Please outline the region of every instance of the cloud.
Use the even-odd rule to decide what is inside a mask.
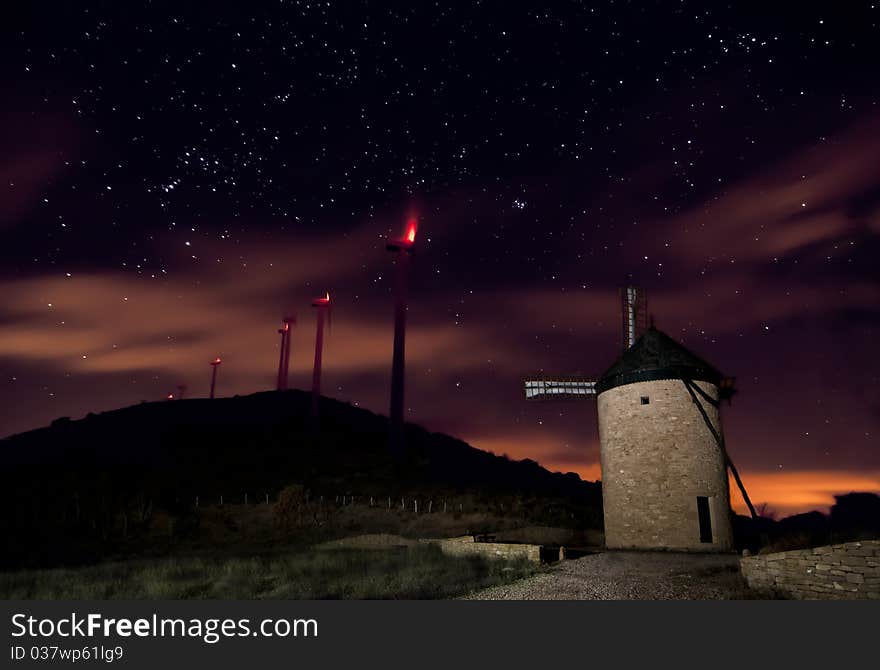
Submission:
[[[833,241],[871,229],[876,223],[851,212],[851,203],[867,190],[875,188],[880,171],[880,118],[872,118],[835,137],[821,140],[814,146],[782,159],[757,174],[714,194],[702,204],[672,218],[668,229],[673,233],[672,252],[697,263],[717,257],[748,261],[768,260],[795,254],[811,245]]]
[[[274,330],[281,315],[266,305],[249,300],[252,294],[262,290],[278,295],[290,279],[281,275],[274,287],[261,275],[254,286],[241,282],[229,285],[181,284],[129,279],[119,273],[81,276],[8,281],[0,284],[0,290],[11,297],[5,305],[4,325],[0,326],[0,356],[49,362],[65,371],[96,372],[187,369],[220,353],[231,367],[269,372],[274,364],[277,338]],[[343,297],[334,308],[340,314],[331,324],[327,344],[326,370],[357,372],[386,367],[391,355],[391,330],[387,319],[366,318]],[[459,329],[449,325],[413,323],[408,331],[408,361],[462,369],[482,358],[480,329]],[[312,364],[307,353],[313,339],[312,315],[306,312],[293,332],[294,370],[304,370]]]
[[[855,471],[859,462],[874,474],[877,460],[867,435],[877,415],[852,400],[853,385],[834,385],[842,360],[847,366],[871,333],[830,333],[835,315],[880,305],[880,286],[872,276],[825,277],[802,261],[780,279],[773,258],[801,259],[806,251],[876,234],[880,216],[868,193],[876,181],[880,134],[866,135],[870,123],[777,163],[714,194],[702,206],[639,226],[645,241],[663,249],[664,271],[645,275],[650,308],[659,326],[726,371],[730,361],[745,386],[725,422],[735,457],[754,499],[782,511],[829,505],[835,492],[880,489],[876,476]],[[385,412],[391,353],[391,258],[384,249],[385,235],[399,233],[396,215],[372,217],[341,235],[268,232],[229,240],[195,234],[158,236],[148,254],[165,261],[167,275],[73,268],[71,273],[8,278],[0,282],[0,358],[36,377],[32,396],[22,396],[20,379],[5,392],[18,409],[4,420],[22,430],[21,419],[100,410],[98,398],[122,404],[163,396],[177,383],[188,382],[191,396],[206,394],[210,359],[223,356],[219,391],[224,395],[272,388],[277,364],[278,326],[283,313],[297,312],[292,355],[294,386],[307,386],[315,335],[310,299],[329,289],[334,303],[332,330],[326,342],[326,392]],[[424,206],[429,215],[414,268],[407,346],[407,401],[410,419],[462,437],[478,447],[520,458],[531,458],[554,470],[574,471],[593,481],[599,476],[594,410],[591,406],[531,405],[522,399],[519,378],[534,371],[599,374],[619,354],[618,284],[622,270],[636,263],[598,262],[570,253],[559,254],[558,282],[540,281],[534,269],[495,262],[505,244],[531,244],[536,232],[498,212],[490,198],[460,190]],[[811,323],[821,336],[742,341],[740,335],[775,331],[797,321]],[[501,220],[523,238],[484,241]],[[836,419],[804,442],[805,422]],[[765,470],[778,462],[803,466],[797,473]],[[824,431],[833,432],[835,449],[820,444]],[[862,370],[848,368],[868,388]],[[49,406],[43,385],[56,394]],[[820,345],[839,347],[832,357]],[[829,452],[838,469],[825,467]],[[710,344],[728,334],[723,347]]]
[[[51,191],[60,174],[68,169],[66,160],[81,147],[83,133],[67,115],[44,113],[38,122],[31,114],[15,110],[16,106],[26,108],[40,102],[7,99],[0,126],[0,218],[0,229],[10,228],[21,223],[27,212],[39,204],[47,192]]]

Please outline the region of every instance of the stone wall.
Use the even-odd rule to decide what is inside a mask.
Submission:
[[[868,540],[813,548],[745,557],[740,560],[741,570],[750,587],[776,590],[786,595],[799,599],[880,599],[880,540]]]
[[[439,544],[443,553],[456,556],[471,555],[480,555],[488,558],[505,559],[512,560],[522,558],[534,562],[540,562],[540,545],[530,544],[487,542],[475,542],[473,535],[439,540],[430,540]]]
[[[725,551],[732,547],[727,471],[721,452],[682,381],[673,379],[632,383],[607,390],[598,396],[598,412],[606,547],[619,549],[636,548],[700,551]],[[709,497],[713,542],[700,542],[697,496]],[[701,397],[702,403],[715,428],[721,430],[718,410]],[[714,385],[706,382],[694,382],[711,397],[717,398],[718,392]],[[642,404],[642,397],[648,398],[648,404]]]

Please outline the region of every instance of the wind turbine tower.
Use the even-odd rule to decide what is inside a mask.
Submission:
[[[214,399],[215,393],[217,374],[218,367],[221,365],[222,361],[220,357],[216,357],[210,364],[212,366],[212,370],[210,390],[210,399]]]
[[[279,361],[277,383],[277,390],[282,391],[288,389],[289,381],[289,373],[291,341],[293,326],[296,322],[295,317],[284,317],[282,321],[282,327],[277,331],[281,336],[281,341],[279,353]]]
[[[311,305],[317,309],[317,315],[316,338],[312,388],[311,418],[316,422],[319,416],[319,408],[321,393],[321,379],[324,325],[326,317],[330,308],[331,300],[328,292],[322,297],[315,298]]]
[[[404,449],[404,393],[405,371],[405,339],[409,274],[412,254],[414,249],[417,226],[417,218],[410,217],[404,238],[387,242],[386,249],[395,254],[396,272],[394,295],[395,306],[394,311],[395,316],[390,406],[390,445],[392,453],[396,456],[401,455]]]

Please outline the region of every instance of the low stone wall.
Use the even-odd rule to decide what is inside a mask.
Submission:
[[[742,573],[751,588],[769,588],[798,599],[880,599],[880,540],[869,540],[813,548],[746,557],[740,560]]]
[[[442,552],[448,555],[460,556],[465,555],[480,555],[488,558],[507,559],[515,559],[522,558],[536,563],[540,562],[540,545],[530,544],[487,542],[475,542],[472,535],[434,541],[440,546]]]
[[[373,549],[380,550],[404,548],[420,544],[418,540],[410,539],[398,535],[382,533],[376,533],[374,534],[366,534],[355,536],[350,536],[314,545],[315,549],[322,550],[326,549],[330,550],[335,549]]]

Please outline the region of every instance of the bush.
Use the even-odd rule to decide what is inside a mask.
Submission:
[[[276,525],[285,530],[302,526],[305,522],[307,509],[305,488],[301,485],[296,484],[287,486],[279,493],[278,500],[275,504],[273,510]]]

